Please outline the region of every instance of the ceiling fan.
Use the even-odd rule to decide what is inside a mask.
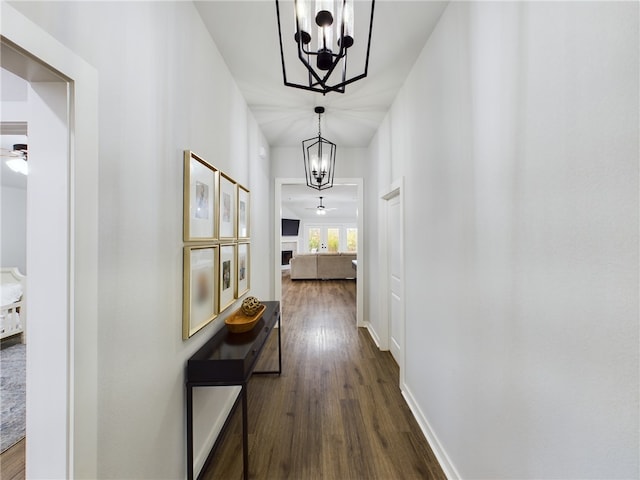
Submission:
[[[5,148],[0,149],[0,158],[7,158],[6,163],[13,171],[27,175],[28,171],[27,158],[28,149],[26,144],[14,144],[12,150]]]
[[[314,207],[306,207],[306,209],[312,210],[316,210],[317,215],[325,215],[327,211],[332,211],[338,209],[336,207],[330,208],[325,207],[322,202],[323,198],[322,196],[319,197],[320,203],[318,206]]]

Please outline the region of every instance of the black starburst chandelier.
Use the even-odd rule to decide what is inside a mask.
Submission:
[[[307,186],[321,191],[333,187],[336,151],[336,146],[337,145],[322,137],[320,123],[321,119],[321,115],[326,110],[321,106],[316,106],[314,112],[318,114],[318,136],[302,141],[302,146],[303,152]]]
[[[276,0],[276,9],[284,85],[326,94],[331,91],[345,93],[345,86],[367,76],[375,0],[357,2],[359,10],[363,15],[367,14],[366,6],[370,5],[369,28],[366,44],[363,37],[356,37],[354,30],[354,0],[293,0],[293,2],[280,2]],[[285,38],[288,43],[283,45],[283,29],[281,24],[280,3],[294,11],[290,13],[294,19],[293,31],[285,30]],[[347,76],[347,60],[349,52],[352,52],[350,67],[358,68],[360,63],[364,62],[363,71],[350,77]],[[288,77],[285,62],[285,56],[290,59],[296,56],[305,68],[290,68]],[[291,47],[294,43],[296,47],[296,54]]]

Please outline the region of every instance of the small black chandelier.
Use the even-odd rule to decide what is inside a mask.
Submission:
[[[292,80],[288,79],[285,64],[285,49],[283,45],[280,12],[280,2],[276,0],[276,9],[284,85],[326,94],[331,91],[345,93],[345,86],[367,76],[375,0],[370,0],[370,11],[369,28],[363,72],[347,79],[347,61],[348,53],[353,50],[356,39],[354,32],[354,0],[293,0],[293,11],[294,23],[292,36],[297,48],[297,57],[306,69],[306,75],[300,75]],[[288,48],[288,52],[293,58],[293,50]],[[363,53],[363,43],[359,50]],[[358,65],[353,61],[350,66]],[[302,83],[305,76],[307,83]],[[362,5],[368,2],[357,2]],[[314,2],[313,12],[311,8]]]
[[[318,115],[318,136],[302,141],[302,147],[303,151],[307,186],[321,191],[333,187],[335,165],[336,145],[321,136],[320,122],[321,114],[324,113],[324,107],[318,106],[314,110]]]

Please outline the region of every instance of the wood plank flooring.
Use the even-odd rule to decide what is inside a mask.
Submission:
[[[5,480],[25,480],[25,452],[26,440],[23,439],[15,444],[0,455],[0,479]]]
[[[283,296],[282,309],[283,376],[254,376],[248,386],[250,449],[250,479],[339,480],[446,479],[398,389],[398,367],[388,352],[380,352],[364,329],[355,328],[355,281],[290,281],[288,276],[283,276]],[[236,409],[226,433],[210,464],[200,476],[204,479],[242,479],[242,469],[240,409]],[[24,480],[24,440],[1,455],[1,479]],[[260,362],[259,368],[270,369],[277,366],[277,335],[271,335]]]
[[[398,388],[398,367],[389,353],[379,351],[366,330],[356,328],[355,295],[355,282],[350,280],[328,281],[292,281],[283,274],[282,328],[283,376],[253,376],[248,387],[249,419],[249,471],[251,479],[316,479],[320,480],[347,479],[446,479]],[[234,414],[229,427],[211,461],[200,476],[206,479],[242,479],[241,431],[240,407]],[[259,368],[266,369],[277,365],[277,335],[272,335],[260,361]]]

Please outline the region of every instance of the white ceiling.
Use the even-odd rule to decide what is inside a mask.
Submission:
[[[335,185],[332,188],[318,192],[304,185],[282,185],[281,194],[281,203],[283,208],[294,213],[294,218],[303,219],[309,219],[318,218],[316,212],[320,202],[319,196],[323,197],[322,204],[325,208],[326,213],[323,219],[355,219],[357,215],[357,201],[358,189],[356,185]],[[283,214],[284,218],[289,218],[289,214]]]
[[[368,77],[347,86],[344,94],[332,92],[326,95],[284,86],[277,27],[275,1],[209,1],[194,1],[205,24],[267,139],[270,146],[299,146],[301,141],[317,134],[317,116],[312,110],[319,104],[327,109],[323,116],[322,135],[340,147],[367,147],[448,2],[424,0],[405,1],[395,0],[376,0]],[[355,0],[355,31],[356,43],[364,44],[368,29],[369,1]],[[280,5],[284,44],[293,46],[293,17],[291,0],[281,0]],[[287,64],[287,74],[299,65],[299,60],[295,56]],[[349,66],[357,63],[356,50],[350,53]]]
[[[317,134],[317,116],[313,111],[315,106],[324,106],[326,110],[322,117],[322,136],[337,144],[339,160],[340,147],[366,147],[386,114],[448,2],[425,0],[402,1],[398,0],[377,0],[375,4],[371,50],[367,77],[347,86],[344,94],[333,92],[326,95],[284,86],[277,26],[275,0],[249,1],[209,1],[194,1],[205,24],[271,147],[299,146],[301,141]],[[305,186],[284,185],[282,191],[282,206],[302,218],[313,218],[320,194],[327,209],[326,218],[355,218],[357,214],[357,187],[335,186],[320,193]],[[355,0],[355,32],[356,42],[349,55],[349,66],[363,67],[363,61],[357,63],[357,53],[363,52],[370,14],[370,1]],[[292,0],[281,0],[280,5],[281,24],[284,46],[294,53]],[[299,60],[294,55],[286,65],[289,81],[300,65]],[[364,68],[348,69],[348,77],[362,72]],[[361,50],[355,50],[359,42]]]
[[[194,3],[270,146],[299,146],[301,141],[317,134],[317,116],[312,109],[317,105],[325,106],[326,111],[322,118],[322,135],[340,147],[367,147],[448,2],[425,0],[376,0],[368,77],[347,86],[344,94],[332,92],[326,95],[284,86],[277,29],[275,0],[241,1],[205,0]],[[336,187],[323,191],[325,205],[336,210],[329,211],[327,216],[356,216],[355,187]],[[319,193],[307,187],[285,186],[282,193],[283,202],[293,211],[298,210],[302,219],[319,203]],[[355,0],[356,42],[363,42],[368,30],[369,1]],[[292,36],[293,15],[291,9],[292,0],[281,0],[280,5],[285,49],[293,45],[293,41],[286,43]],[[23,93],[3,70],[2,101],[19,100]],[[300,66],[296,57],[287,62],[288,75]],[[359,51],[353,48],[349,58],[350,66],[359,66],[355,54]],[[3,171],[3,184],[13,175]],[[362,70],[348,69],[349,77]]]

